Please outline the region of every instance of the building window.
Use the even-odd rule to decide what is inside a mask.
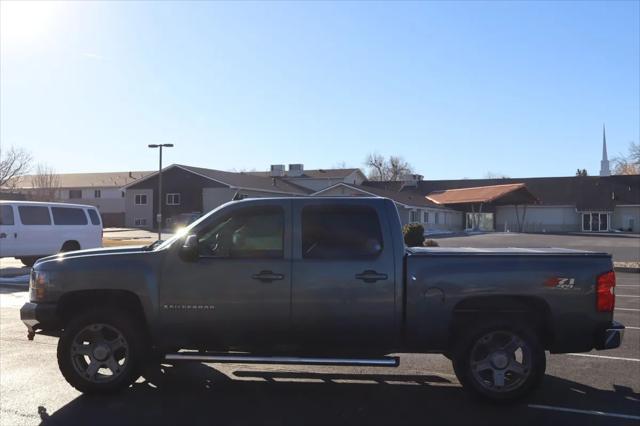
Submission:
[[[137,226],[145,226],[147,225],[147,221],[146,218],[135,218],[134,221],[134,225]]]
[[[425,223],[429,223],[429,212],[425,211],[423,214],[423,222]]]
[[[136,194],[135,197],[135,205],[147,205],[147,195],[145,194]]]
[[[437,211],[435,214],[435,224],[439,224],[440,220],[439,214]]]
[[[94,190],[94,198],[101,198],[101,190],[97,189],[98,190]]]
[[[166,196],[166,204],[169,205],[179,205],[181,204],[181,200],[180,193],[167,193]]]
[[[414,223],[420,221],[420,218],[419,211],[415,210],[411,210],[410,213],[410,222]]]
[[[77,190],[69,190],[69,199],[81,199],[82,197],[82,190],[75,189]]]

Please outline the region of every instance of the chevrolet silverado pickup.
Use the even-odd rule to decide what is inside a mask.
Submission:
[[[30,301],[20,309],[30,340],[37,333],[60,335],[57,352],[59,368],[68,382],[83,393],[113,392],[134,383],[147,363],[184,361],[324,365],[398,366],[398,353],[442,353],[452,360],[454,371],[464,388],[477,396],[494,401],[512,401],[530,392],[544,376],[547,349],[551,354],[615,348],[621,344],[624,326],[613,320],[615,277],[610,254],[560,249],[498,249],[406,248],[397,209],[391,199],[299,197],[233,201],[213,210],[170,239],[150,246],[83,250],[43,258],[34,265],[30,281]]]

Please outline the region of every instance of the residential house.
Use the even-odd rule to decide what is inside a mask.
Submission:
[[[100,213],[105,227],[121,227],[125,225],[125,196],[121,188],[126,185],[151,173],[147,171],[133,171],[129,172],[81,173],[68,173],[56,175],[58,183],[53,191],[53,201],[69,202],[96,206]],[[38,199],[43,189],[37,186],[37,175],[25,175],[15,181],[12,190],[23,195],[26,199]]]
[[[175,164],[162,169],[162,193],[160,199],[162,203],[163,226],[171,226],[179,215],[187,213],[205,213],[229,201],[250,197],[274,197],[307,195],[312,191],[280,177],[267,177],[244,172],[230,172],[183,165]],[[125,192],[126,217],[125,222],[128,227],[136,227],[153,228],[157,227],[158,202],[158,173],[154,172],[143,178],[122,187]]]

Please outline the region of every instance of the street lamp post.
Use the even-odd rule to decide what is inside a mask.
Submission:
[[[151,148],[159,148],[159,161],[158,184],[158,213],[156,217],[156,221],[158,222],[158,240],[161,240],[162,224],[162,151],[163,147],[169,148],[175,146],[172,144],[149,144],[148,147]]]

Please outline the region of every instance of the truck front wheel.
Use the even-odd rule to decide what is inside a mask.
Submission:
[[[540,382],[544,375],[546,367],[546,361],[544,349],[535,333],[525,326],[521,326],[510,324],[494,324],[476,328],[461,338],[453,354],[453,365],[457,377],[465,389],[474,395],[495,402],[511,402],[523,397],[535,388]]]
[[[138,378],[144,348],[141,343],[145,341],[134,321],[125,313],[104,309],[98,309],[80,314],[68,323],[58,343],[57,354],[59,367],[66,380],[78,390],[84,393],[105,393],[114,392],[127,387]]]

